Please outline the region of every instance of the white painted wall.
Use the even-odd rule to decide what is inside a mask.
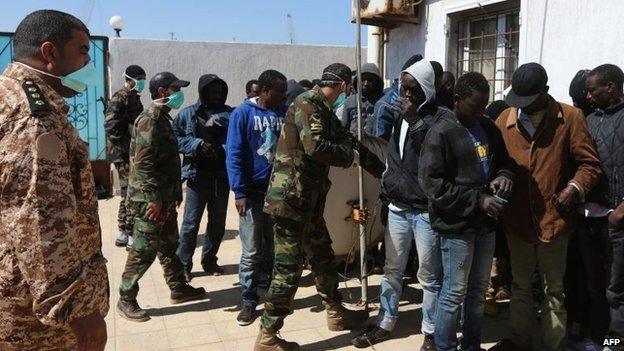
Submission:
[[[170,71],[182,79],[190,81],[191,85],[184,90],[186,95],[184,107],[194,103],[198,100],[197,87],[198,78],[203,74],[211,73],[216,74],[228,83],[229,89],[228,104],[235,107],[242,102],[245,96],[244,86],[249,79],[257,79],[261,72],[267,69],[275,69],[283,73],[287,78],[296,80],[321,78],[322,69],[332,63],[341,62],[353,68],[355,64],[355,47],[260,44],[192,42],[178,41],[111,38],[109,45],[109,80],[112,91],[116,91],[123,85],[124,79],[123,74],[126,67],[131,64],[138,64],[146,70],[148,78],[161,71]],[[145,92],[142,96],[142,102],[146,105],[150,102],[149,93]],[[363,48],[363,57],[366,58],[366,52]]]
[[[552,95],[561,100],[569,101],[568,92],[569,83],[579,69],[591,69],[603,63],[613,63],[624,69],[624,0],[602,0],[598,1],[576,0],[522,0],[521,24],[520,62],[539,62],[545,67],[549,75],[550,89]]]
[[[559,101],[570,101],[568,94],[569,83],[577,71],[584,68],[590,69],[602,63],[613,63],[624,68],[624,26],[621,22],[624,18],[624,2],[620,0],[522,0],[520,16],[520,46],[519,63],[538,62],[545,67],[549,75],[550,92]],[[436,60],[446,65],[449,46],[447,32],[449,15],[461,11],[477,8],[477,0],[425,0],[421,6],[421,25],[404,24],[391,31],[386,50],[386,81],[398,77],[399,71],[405,60],[414,54],[419,53],[429,60]],[[483,0],[478,2],[483,6],[503,2],[507,0]],[[372,32],[369,26],[369,41]]]

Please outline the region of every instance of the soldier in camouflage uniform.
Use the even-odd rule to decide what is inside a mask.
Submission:
[[[10,64],[0,78],[0,214],[0,351],[57,350],[104,350],[107,338],[104,318],[108,312],[109,290],[106,261],[102,254],[98,207],[93,176],[86,145],[68,119],[69,106],[62,97],[71,97],[87,88],[76,79],[72,89],[62,84],[59,76],[71,76],[72,71],[89,71],[89,31],[82,22],[69,14],[43,9],[30,14],[18,25],[13,39],[15,63]],[[61,58],[53,53],[64,52]]]
[[[115,246],[127,246],[128,250],[132,246],[131,235],[133,222],[126,209],[125,200],[128,184],[129,162],[129,150],[131,138],[131,130],[135,120],[143,110],[139,94],[144,88],[146,75],[144,70],[135,64],[125,68],[125,82],[123,87],[113,95],[108,104],[105,116],[105,128],[107,140],[107,150],[109,161],[113,163],[118,173],[119,177],[122,198],[118,212],[118,223],[119,233],[115,242]]]
[[[173,133],[169,111],[181,107],[185,97],[179,88],[189,86],[189,81],[180,80],[170,72],[163,72],[155,75],[150,81],[150,91],[153,102],[135,121],[130,149],[131,161],[127,199],[127,207],[134,219],[133,235],[134,243],[128,255],[119,290],[120,294],[117,310],[121,316],[133,321],[145,321],[150,318],[145,310],[141,309],[136,300],[139,288],[138,281],[148,269],[157,256],[163,268],[165,279],[171,291],[171,302],[175,304],[201,298],[205,295],[205,289],[189,287],[184,278],[182,265],[176,253],[178,234],[176,209],[182,200],[181,176],[180,163],[177,141]]]
[[[329,330],[344,330],[360,325],[368,316],[367,311],[353,311],[343,308],[338,290],[338,275],[335,265],[331,241],[323,216],[326,196],[331,184],[328,178],[330,166],[349,167],[358,162],[373,175],[380,178],[386,166],[373,154],[355,140],[341,125],[333,110],[332,105],[340,95],[347,91],[351,82],[351,71],[345,64],[332,64],[324,70],[320,85],[298,96],[290,107],[279,139],[269,188],[265,200],[264,211],[275,217],[275,258],[273,278],[265,299],[265,310],[261,320],[261,329],[255,345],[255,351],[272,350],[299,350],[298,344],[280,339],[276,334],[283,324],[283,319],[292,312],[292,304],[302,272],[302,262],[307,258],[315,275],[316,287],[326,308]]]

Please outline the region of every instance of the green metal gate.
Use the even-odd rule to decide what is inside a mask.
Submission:
[[[89,156],[91,160],[106,160],[106,144],[104,126],[104,115],[107,87],[107,63],[108,41],[108,37],[92,36],[90,46],[90,56],[99,72],[97,84],[88,87],[86,91],[66,100],[70,107],[68,114],[68,118],[78,131],[80,136],[89,146]],[[12,41],[13,33],[0,33],[0,72],[3,72],[6,67],[13,61],[13,48]]]

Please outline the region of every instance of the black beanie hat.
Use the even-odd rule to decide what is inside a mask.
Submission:
[[[125,71],[125,75],[131,78],[136,79],[140,76],[145,76],[146,72],[140,66],[136,65],[131,65],[127,67]]]

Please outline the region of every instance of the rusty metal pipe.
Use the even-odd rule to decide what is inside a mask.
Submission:
[[[360,0],[356,0],[356,59],[357,81],[357,92],[356,96],[358,117],[357,119],[358,135],[358,139],[361,143],[362,137],[362,92],[361,51],[361,7]],[[365,255],[367,247],[366,242],[366,227],[365,222],[359,222],[359,229],[360,265],[361,295],[361,302],[367,310],[368,306],[368,300],[367,293],[368,283],[366,269],[366,264]],[[363,168],[358,164],[358,176],[359,208],[364,210],[363,177]]]

